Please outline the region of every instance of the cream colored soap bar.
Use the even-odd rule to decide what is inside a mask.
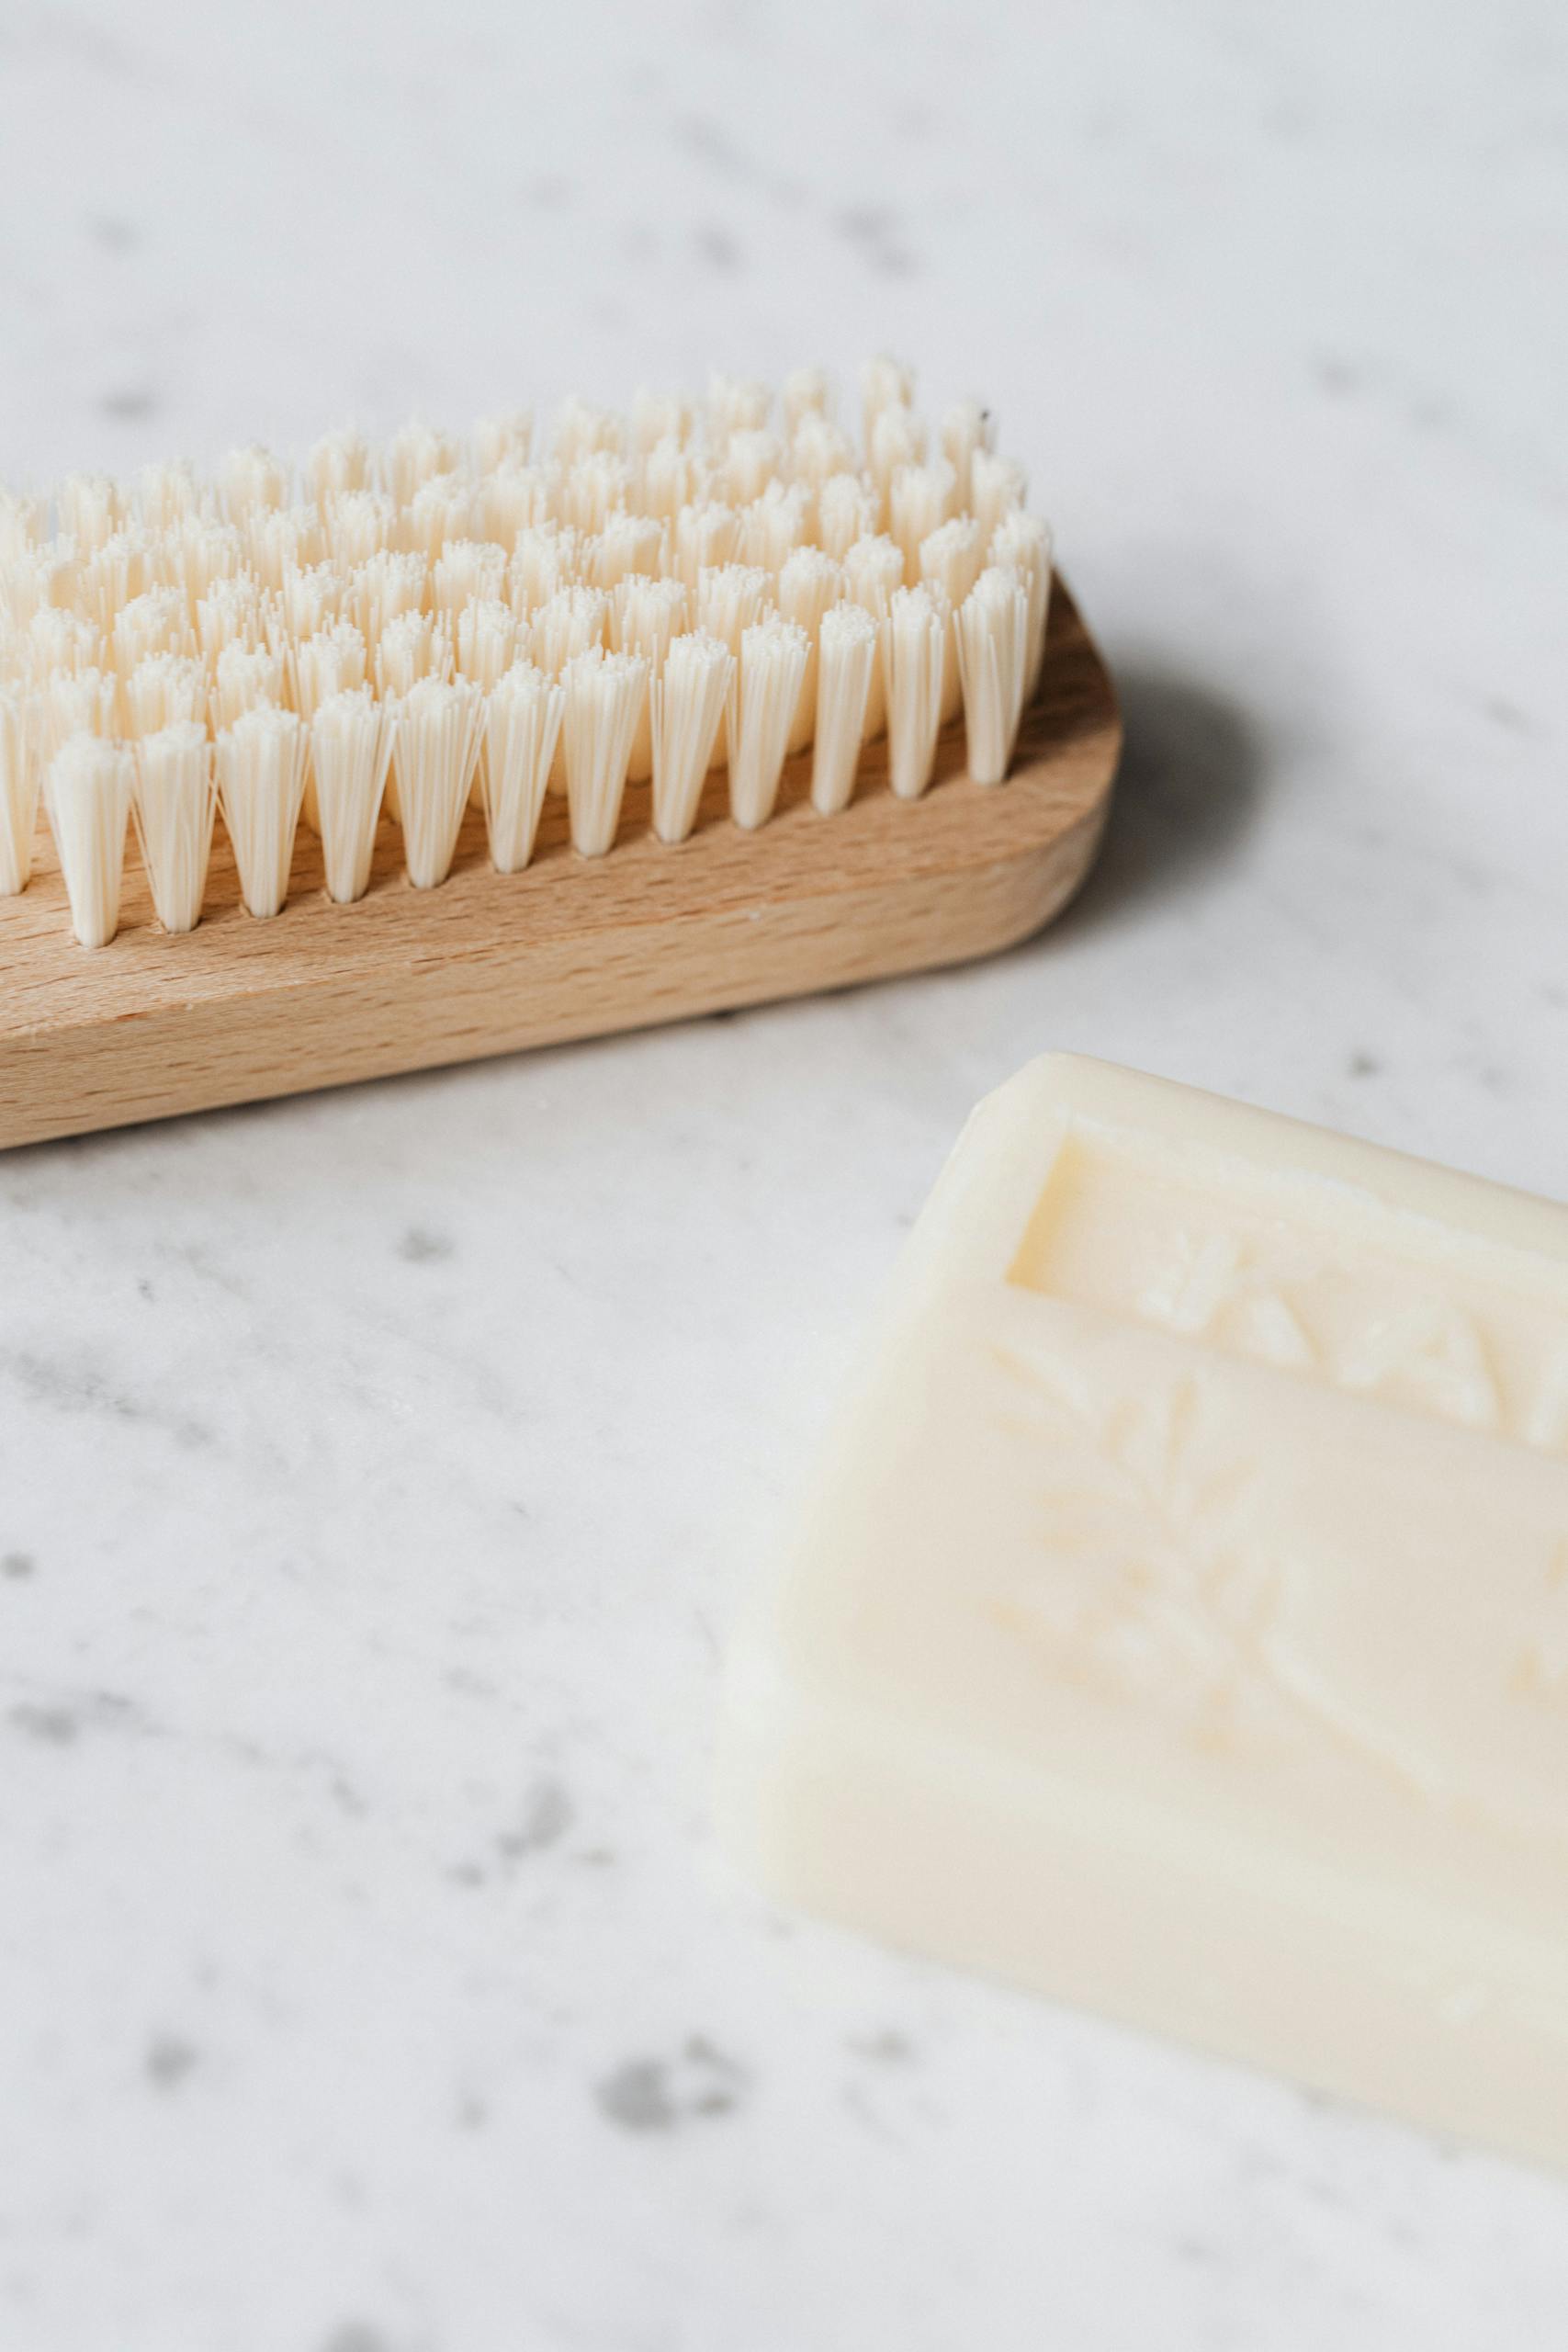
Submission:
[[[721,1821],[733,1850],[773,1894],[900,1942],[1520,2154],[1568,2164],[1568,1210],[1262,1113],[1091,1062],[1059,1057],[1034,1063],[976,1113],[908,1248],[868,1371],[782,1580],[736,1645],[721,1745]]]

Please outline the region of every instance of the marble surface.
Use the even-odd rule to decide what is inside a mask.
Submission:
[[[970,1102],[1034,1050],[1064,1044],[1198,1081],[1551,1192],[1568,1192],[1562,657],[1568,28],[1552,0],[1478,4],[827,6],[314,7],[11,3],[0,17],[0,447],[13,475],[306,436],[344,414],[462,418],[500,402],[906,349],[932,395],[992,394],[1125,687],[1133,750],[1104,868],[1058,930],[986,967],[666,1033],[13,1156],[0,1165],[0,2339],[13,2352],[1120,2352],[1555,2346],[1568,2309],[1568,2188],[768,1912],[713,1850],[704,1786],[723,1631],[771,1547],[870,1300]]]

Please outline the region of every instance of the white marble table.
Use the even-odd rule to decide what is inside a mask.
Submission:
[[[7,2352],[1361,2352],[1556,2346],[1568,2323],[1568,2188],[772,1914],[729,1876],[707,1833],[705,1776],[721,1637],[775,1533],[865,1309],[962,1117],[979,1091],[1047,1045],[1101,1052],[1560,1193],[1568,1188],[1562,252],[1568,236],[1568,51],[1553,0],[1479,6],[908,7],[325,8],[17,3],[0,26],[0,429],[13,474],[305,436],[344,413],[466,415],[505,401],[907,349],[935,398],[987,390],[1059,526],[1063,559],[1124,681],[1134,750],[1105,868],[1060,929],[990,967],[654,1035],[17,1155],[0,1162],[0,2334]]]

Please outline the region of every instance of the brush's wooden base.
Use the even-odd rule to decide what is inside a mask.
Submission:
[[[321,895],[319,843],[301,831],[291,899],[277,919],[254,922],[240,907],[232,859],[220,833],[202,924],[179,939],[156,928],[141,865],[129,856],[121,932],[107,949],[87,953],[73,943],[53,846],[42,839],[29,890],[0,903],[0,1148],[657,1023],[967,959],[1021,940],[1062,908],[1088,871],[1102,831],[1121,741],[1114,697],[1104,665],[1058,582],[1041,693],[1025,719],[1013,774],[1003,787],[976,788],[963,773],[963,729],[943,739],[932,790],[915,805],[889,793],[883,746],[867,751],[853,804],[828,820],[808,805],[809,756],[790,763],[774,820],[753,835],[729,824],[722,774],[711,778],[694,835],[672,849],[650,833],[647,787],[630,788],[617,846],[597,862],[578,859],[567,841],[562,803],[547,806],[535,862],[520,876],[498,876],[487,863],[481,821],[470,814],[451,880],[430,893],[406,885],[396,829],[384,824],[368,896],[340,908]]]

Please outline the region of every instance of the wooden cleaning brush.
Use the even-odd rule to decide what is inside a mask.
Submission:
[[[883,357],[863,370],[863,427],[852,442],[817,369],[767,386],[715,376],[703,401],[638,394],[628,417],[569,399],[539,455],[526,414],[488,419],[460,442],[415,423],[378,448],[354,431],[319,441],[298,472],[260,447],[232,452],[209,481],[186,464],[147,467],[130,484],[75,475],[47,498],[0,493],[0,1146],[639,1025],[974,956],[1024,937],[1062,906],[1089,868],[1103,824],[1120,741],[1111,683],[1052,566],[1050,537],[977,403],[953,408],[934,443],[913,406],[910,371]]]

